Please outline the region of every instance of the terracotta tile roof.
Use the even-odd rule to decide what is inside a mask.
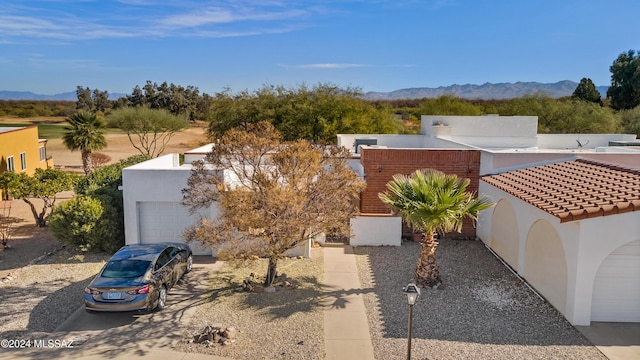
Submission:
[[[582,159],[518,170],[495,175],[483,176],[482,180],[502,190],[559,218],[561,222],[566,222],[595,217],[640,210],[640,171],[603,163]]]

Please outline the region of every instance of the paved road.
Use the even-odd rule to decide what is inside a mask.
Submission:
[[[116,358],[126,348],[128,352],[142,356],[149,351],[160,350],[171,350],[173,343],[183,338],[183,332],[195,310],[192,306],[202,300],[202,294],[207,291],[208,275],[220,268],[223,262],[216,262],[210,257],[196,257],[193,271],[183,277],[169,292],[167,299],[167,307],[163,311],[148,313],[88,313],[81,307],[51,334],[46,339],[62,340],[66,341],[74,339],[74,349],[63,348],[25,349],[2,352],[2,359],[39,359],[44,355],[48,358]]]

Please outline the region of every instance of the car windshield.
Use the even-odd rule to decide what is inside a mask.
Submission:
[[[141,276],[146,272],[150,264],[150,261],[140,260],[118,260],[114,261],[110,261],[106,266],[102,273],[102,277],[111,278],[133,278]]]

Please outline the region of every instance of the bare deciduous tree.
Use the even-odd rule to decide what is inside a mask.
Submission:
[[[13,200],[0,200],[0,241],[3,248],[5,249],[9,248],[8,241],[10,239],[12,227],[14,223],[14,219],[11,218],[11,211],[13,204]]]

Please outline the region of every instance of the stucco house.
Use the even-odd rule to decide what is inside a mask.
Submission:
[[[640,193],[640,144],[635,135],[615,134],[567,134],[555,135],[537,134],[537,116],[423,116],[420,135],[339,134],[337,144],[352,149],[351,167],[368,183],[360,198],[361,214],[350,221],[354,235],[350,240],[351,245],[400,245],[403,234],[402,220],[392,215],[377,196],[396,173],[409,174],[417,169],[429,167],[471,179],[470,189],[491,196],[497,205],[482,212],[476,228],[472,222],[466,223],[460,236],[479,238],[564,315],[573,325],[589,325],[590,321],[640,321]],[[184,153],[184,163],[180,164],[178,154],[167,155],[124,169],[125,233],[127,243],[179,240],[183,230],[201,216],[214,217],[217,213],[215,206],[191,216],[180,203],[192,161],[203,158],[209,148],[204,147]],[[579,183],[584,177],[572,178],[581,172],[590,179],[579,196],[559,186],[570,180]],[[194,249],[197,254],[214,254],[213,249]],[[558,180],[552,188],[545,187],[552,175]],[[540,174],[536,183],[530,177],[532,172]]]
[[[170,241],[183,241],[182,234],[187,227],[196,223],[203,217],[213,219],[217,217],[219,210],[215,203],[206,209],[202,209],[191,215],[187,208],[182,205],[182,189],[187,188],[187,181],[191,173],[193,161],[202,160],[211,149],[211,144],[186,152],[181,164],[179,154],[170,154],[158,157],[123,169],[123,184],[125,239],[125,244],[154,243]],[[195,255],[206,255],[217,256],[216,250],[198,243],[191,243],[190,247]],[[305,243],[285,253],[290,256],[309,256],[312,238]]]
[[[37,168],[45,169],[54,166],[53,159],[47,155],[46,148],[47,140],[38,138],[38,126],[30,126],[26,127],[0,127],[0,173],[8,171],[13,172],[24,172],[31,176]],[[5,198],[0,188],[0,200]]]
[[[354,168],[362,173],[368,185],[361,199],[361,210],[368,212],[354,223],[355,240],[361,241],[377,235],[367,230],[372,223],[389,218],[388,211],[376,197],[395,173],[409,174],[417,168],[430,167],[471,179],[470,189],[491,197],[497,205],[481,213],[475,230],[470,223],[462,232],[479,238],[554,306],[574,325],[589,325],[591,321],[640,322],[640,144],[635,135],[613,134],[571,134],[551,135],[537,134],[537,118],[521,116],[507,117],[423,116],[421,135],[403,136],[360,134],[339,135],[338,144],[352,148],[354,155]],[[384,235],[398,237],[401,231],[396,227],[391,235],[390,227]]]

